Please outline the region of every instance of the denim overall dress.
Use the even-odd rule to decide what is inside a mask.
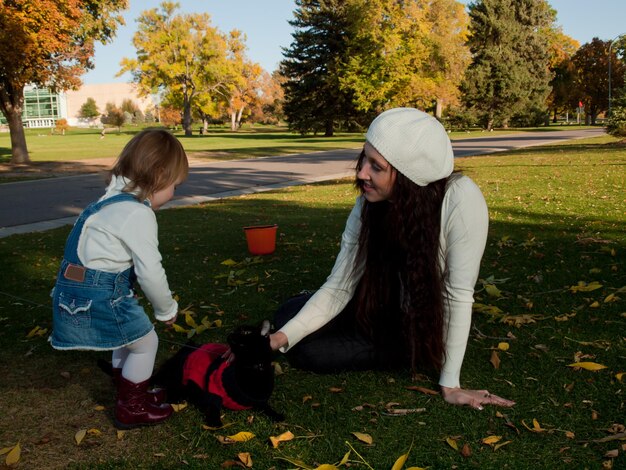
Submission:
[[[53,302],[53,330],[49,340],[54,349],[67,350],[111,350],[120,348],[142,338],[153,330],[153,326],[144,310],[135,296],[132,288],[135,280],[134,266],[118,273],[113,273],[84,267],[80,262],[77,252],[78,243],[85,221],[91,216],[107,205],[124,201],[140,202],[131,194],[122,193],[90,205],[82,212],[69,235],[65,248],[64,256],[52,294]]]

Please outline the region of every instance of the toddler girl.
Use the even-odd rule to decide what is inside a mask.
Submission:
[[[172,325],[177,319],[178,306],[170,291],[158,247],[158,228],[154,211],[171,199],[176,186],[186,178],[188,171],[187,157],[181,143],[166,130],[148,129],[139,133],[126,144],[111,171],[111,180],[103,197],[86,208],[79,217],[67,240],[64,255],[53,292],[53,331],[49,342],[58,350],[112,350],[113,377],[117,387],[117,399],[115,407],[115,425],[122,429],[159,423],[167,419],[172,413],[171,405],[162,403],[162,398],[148,390],[158,346],[158,338],[151,322],[133,292],[133,285],[136,280],[153,307],[155,319]]]

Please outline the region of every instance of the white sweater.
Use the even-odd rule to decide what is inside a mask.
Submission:
[[[103,207],[100,211],[87,219],[80,236],[78,244],[78,256],[82,264],[89,268],[110,272],[121,272],[134,265],[138,282],[147,298],[153,306],[155,318],[161,321],[166,321],[174,317],[178,310],[178,304],[172,297],[164,269],[161,263],[162,258],[158,248],[158,228],[154,211],[146,205],[132,201],[124,201]],[[100,201],[119,194],[129,181],[122,177],[114,177]]]
[[[447,264],[448,276],[446,281],[445,306],[446,332],[444,365],[441,372],[439,384],[448,387],[460,387],[460,372],[470,330],[474,288],[478,277],[480,265],[486,242],[488,227],[488,215],[486,203],[480,189],[468,176],[452,177],[447,187],[442,206],[440,241],[440,262]],[[340,251],[330,275],[320,289],[315,293],[298,314],[281,329],[288,339],[288,345],[281,350],[286,351],[306,336],[322,327],[342,311],[354,293],[362,272],[352,273],[358,247],[358,240],[361,224],[360,220],[363,198],[359,197],[348,218],[342,238]]]

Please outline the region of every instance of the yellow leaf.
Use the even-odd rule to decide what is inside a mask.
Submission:
[[[495,297],[498,298],[502,297],[502,293],[501,292],[495,285],[491,284],[485,284],[485,289],[489,296]]]
[[[238,264],[237,262],[231,259],[229,259],[222,261],[220,264],[227,266],[233,266]]]
[[[598,301],[596,301],[592,302],[589,306],[591,308],[596,308],[600,307],[600,305]]]
[[[579,281],[577,285],[575,286],[570,286],[570,291],[573,292],[587,292],[592,291],[598,289],[602,287],[603,286],[596,281],[592,281],[592,282],[588,284],[583,281]]]
[[[348,462],[351,452],[352,451],[348,451],[344,456],[340,462],[339,465],[344,465]]]
[[[328,464],[322,464],[315,468],[315,470],[338,470],[338,467],[334,466],[336,465]]]
[[[7,447],[0,449],[0,455],[3,455],[8,453],[16,446],[10,446],[12,447]]]
[[[488,445],[492,446],[496,443],[501,440],[502,436],[500,436],[492,435],[482,439],[482,443]]]
[[[395,462],[391,470],[402,470],[402,469],[408,458],[409,454],[408,453],[400,456]]]
[[[405,470],[427,470],[428,467],[424,468],[425,467],[410,467]]]
[[[485,313],[493,315],[500,315],[504,312],[503,311],[497,307],[492,305],[486,305],[478,303],[474,303],[473,306],[473,310],[478,312],[481,313]]]
[[[491,354],[491,356],[490,361],[493,366],[495,369],[499,369],[500,365],[500,359],[498,354],[497,351],[493,350]]]
[[[370,445],[373,443],[373,439],[370,434],[357,432],[352,432],[353,435],[359,440]]]
[[[106,409],[104,406],[100,405],[96,405],[94,408],[95,411],[102,411]]]
[[[523,419],[522,423],[529,431],[539,433],[544,432],[547,430],[543,428],[542,429],[539,423],[536,419],[533,419],[533,426],[532,428],[527,425]]]
[[[238,454],[238,457],[241,462],[247,467],[252,467],[253,465],[251,454],[247,452],[243,452]]]
[[[620,372],[616,374],[615,375],[616,379],[621,382],[623,378],[624,374],[624,372]]]
[[[456,440],[455,440],[450,437],[448,437],[444,440],[446,440],[447,444],[455,450],[458,451],[458,446]]]
[[[188,407],[187,401],[182,403],[174,403],[170,404],[174,411],[175,412],[179,412]]]
[[[254,438],[255,436],[254,434],[250,432],[245,432],[243,431],[236,434],[229,436],[227,436],[231,441],[236,442],[245,442],[250,440]]]
[[[9,466],[17,464],[19,462],[21,455],[21,447],[19,443],[18,442],[8,453],[5,462],[5,464]]]
[[[498,449],[511,443],[513,441],[506,441],[495,445],[493,448],[494,452],[498,450]]]
[[[181,326],[175,323],[172,326],[175,331],[175,332],[180,333],[187,333],[187,330]]]
[[[274,448],[277,448],[280,442],[283,442],[291,440],[295,437],[290,431],[286,431],[278,436],[270,436],[270,440]]]
[[[575,438],[575,434],[573,432],[569,431],[565,431],[565,436],[569,439],[573,439]]]
[[[87,433],[90,435],[100,435],[101,433],[100,429],[92,428],[87,431]]]
[[[500,342],[498,345],[498,349],[502,351],[508,351],[510,346],[509,343],[505,342]]]
[[[27,335],[26,338],[28,339],[32,338],[36,336],[40,336],[40,337],[46,334],[48,330],[47,329],[43,329],[39,326],[35,326]]]
[[[596,371],[607,368],[606,367],[605,365],[604,365],[592,362],[574,362],[576,363],[568,364],[568,367],[579,368],[580,368],[591,371]]]
[[[116,436],[118,440],[124,439],[123,438],[124,436],[126,431],[121,430],[117,430]]]
[[[615,296],[615,294],[610,294],[604,299],[604,303],[615,302],[621,299],[618,298],[620,297]]]
[[[194,319],[193,318],[192,314],[188,312],[185,312],[185,323],[192,328],[196,329],[198,326]]]
[[[86,430],[82,429],[83,430],[79,430],[75,435],[75,440],[78,446],[80,444],[84,438],[87,432]]]

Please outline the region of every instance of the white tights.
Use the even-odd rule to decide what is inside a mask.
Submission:
[[[122,376],[129,381],[133,383],[140,383],[150,378],[153,371],[159,340],[154,329],[150,333],[138,340],[121,348],[114,350],[112,354],[112,368],[122,368]]]

